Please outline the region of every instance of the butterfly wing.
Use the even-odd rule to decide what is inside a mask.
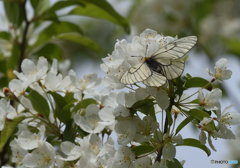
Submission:
[[[187,54],[187,52],[191,50],[191,48],[195,45],[197,41],[197,37],[195,36],[190,36],[182,38],[173,41],[167,44],[154,53],[153,52],[152,57],[160,58],[177,59],[182,57]]]
[[[134,66],[125,72],[122,77],[121,76],[120,82],[124,84],[133,84],[139,82],[141,82],[145,80],[150,77],[152,73],[151,71],[145,62],[141,63],[140,63]]]
[[[152,57],[152,60],[156,62],[154,63],[158,65],[159,66],[154,66],[158,68],[152,69],[152,70],[157,72],[163,75],[169,80],[170,80],[174,79],[178,77],[183,73],[184,67],[185,66],[184,62],[181,58],[172,60],[170,59],[163,58],[153,59]],[[151,63],[150,65],[149,64],[151,70]]]
[[[180,58],[187,54],[187,52],[191,50],[192,47],[196,44],[197,38],[196,36],[189,36],[180,39],[174,40],[175,41],[169,43],[161,48],[159,50],[152,54],[150,61],[146,61],[149,63],[143,62],[145,63],[140,63],[131,68],[123,74],[123,75],[120,80],[121,83],[126,84],[133,84],[138,82],[142,82],[146,85],[149,86],[153,86],[157,87],[161,86],[165,84],[167,79],[170,80],[174,79],[180,76],[182,73],[184,69],[184,61]],[[156,68],[156,64],[157,62],[158,66]],[[151,66],[151,64],[155,64]]]
[[[143,81],[144,84],[148,86],[155,87],[159,87],[165,84],[167,80],[166,77],[161,74],[154,71],[152,71],[152,75],[150,77]]]
[[[153,60],[157,62],[159,66],[159,71],[157,71],[167,78],[169,81],[178,77],[183,73],[184,67],[185,66],[184,62],[181,58],[188,53],[195,44],[196,44],[197,38],[196,36],[189,36],[179,39],[178,39],[166,45],[161,48],[156,52],[155,52],[151,58]]]

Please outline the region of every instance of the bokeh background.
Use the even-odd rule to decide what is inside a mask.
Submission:
[[[36,19],[35,23],[30,25],[26,36],[27,42],[24,58],[35,59],[41,56],[46,56],[50,62],[55,57],[62,65],[62,71],[66,73],[66,69],[74,69],[80,78],[89,73],[97,73],[99,77],[104,77],[104,72],[100,69],[101,59],[112,53],[117,39],[126,39],[131,42],[132,37],[138,35],[147,28],[153,29],[166,36],[174,36],[182,37],[190,35],[195,35],[199,38],[197,44],[189,54],[184,71],[194,76],[199,76],[211,80],[211,78],[205,70],[207,67],[213,70],[216,61],[222,58],[227,58],[229,67],[233,72],[231,79],[215,86],[223,89],[222,108],[234,103],[235,107],[230,110],[240,112],[240,4],[240,0],[109,0],[107,1],[119,15],[110,12],[110,15],[114,15],[114,18],[108,17],[104,19],[105,13],[103,12],[99,18],[94,15],[95,10],[89,13],[79,12],[84,8],[81,3],[85,1],[79,1],[79,4],[61,6],[61,9],[53,10],[59,21],[54,20],[53,14],[48,16],[49,11],[45,11],[59,1],[57,0],[30,0],[26,2],[26,18],[29,20]],[[2,0],[0,6],[0,87],[7,86],[8,81],[14,78],[10,70],[19,69],[19,52],[18,47],[22,48],[18,43],[24,35],[24,30],[25,26],[24,19],[24,14],[21,9],[13,5],[14,2],[21,3],[25,0]],[[210,165],[211,160],[237,160],[240,162],[240,126],[232,126],[232,130],[236,134],[237,140],[226,141],[221,139],[212,140],[217,152],[212,151],[212,155],[208,157],[205,153],[198,149],[187,147],[177,147],[177,160],[186,160],[184,167],[189,168],[195,167],[232,168],[240,167],[239,165]],[[184,128],[182,134],[183,138],[198,138],[199,131],[190,126]],[[55,25],[51,26],[52,23],[60,21],[61,25]],[[42,16],[41,20],[34,16]],[[74,33],[69,36],[64,36],[69,33]],[[73,10],[78,7],[78,10]]]

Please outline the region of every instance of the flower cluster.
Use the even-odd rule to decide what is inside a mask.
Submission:
[[[105,58],[103,58],[103,64],[101,64],[101,68],[105,73],[106,71],[106,75],[104,78],[104,84],[111,87],[112,88],[116,89],[120,89],[126,86],[120,83],[120,79],[124,72],[130,68],[138,63],[142,62],[142,57],[149,56],[154,53],[159,49],[170,42],[177,39],[169,36],[164,36],[157,33],[157,32],[150,29],[146,29],[145,31],[138,36],[133,37],[133,39],[131,43],[126,43],[128,42],[124,39],[120,41],[118,41],[115,45],[115,49],[112,53],[112,54]]]
[[[12,162],[18,167],[29,167],[33,168],[48,167],[87,167],[96,168],[100,167],[109,168],[144,167],[154,168],[165,167],[173,162],[182,166],[184,161],[180,162],[175,158],[177,145],[191,146],[195,144],[209,155],[209,150],[205,145],[208,134],[208,142],[211,148],[215,150],[211,138],[235,139],[234,135],[228,126],[230,125],[239,124],[240,114],[228,111],[232,106],[226,107],[221,113],[221,105],[219,101],[223,92],[217,88],[211,90],[214,80],[209,82],[205,79],[197,77],[186,76],[167,81],[169,85],[165,85],[160,88],[152,87],[142,87],[137,85],[133,88],[127,87],[132,90],[126,92],[122,91],[118,92],[110,90],[126,87],[118,81],[126,70],[142,60],[139,56],[148,56],[175,39],[157,34],[154,30],[147,29],[139,36],[135,36],[130,44],[125,40],[118,41],[112,54],[105,58],[101,67],[106,73],[104,79],[98,78],[96,74],[89,74],[79,79],[74,71],[70,70],[67,76],[62,76],[58,71],[58,63],[54,59],[51,68],[44,57],[40,57],[36,65],[30,59],[25,59],[22,63],[22,72],[13,71],[18,78],[10,81],[8,88],[4,88],[4,96],[0,101],[0,116],[1,146],[4,146],[8,139],[12,138],[10,145],[12,152]],[[231,71],[226,69],[226,60],[220,61],[216,63],[215,74],[209,74],[218,80],[230,79]],[[199,139],[184,139],[179,132],[189,123],[193,123],[200,131]],[[184,92],[191,87],[200,87],[199,91],[189,96]],[[177,126],[176,122],[181,114],[187,118]],[[193,102],[189,99],[198,93],[198,97]],[[17,128],[17,133],[10,135]],[[195,85],[198,80],[198,86]],[[115,134],[117,138],[113,139]]]

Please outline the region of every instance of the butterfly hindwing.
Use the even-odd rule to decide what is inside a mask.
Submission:
[[[132,84],[146,80],[149,76],[151,76],[152,73],[148,66],[147,67],[146,63],[140,63],[136,65],[131,68],[124,73],[120,80],[121,83],[126,84]]]
[[[147,79],[143,81],[144,84],[148,86],[157,87],[159,87],[165,84],[167,80],[166,77],[159,73],[152,71],[152,75]]]
[[[182,72],[183,74],[184,67],[185,65],[183,60],[181,59],[177,59],[175,60],[171,60],[171,64],[169,65],[164,65],[160,66],[162,67],[162,74],[169,80],[175,79],[176,78],[180,76],[181,76]]]

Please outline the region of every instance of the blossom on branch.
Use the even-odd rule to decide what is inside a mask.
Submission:
[[[232,71],[228,69],[227,68],[228,63],[227,59],[224,58],[220,59],[220,60],[216,62],[215,66],[214,70],[215,68],[215,73],[211,72],[209,68],[206,68],[206,70],[209,74],[210,76],[214,77],[215,80],[218,80],[219,84],[220,83],[224,80],[230,79],[232,74]]]
[[[209,111],[210,110],[216,110],[220,108],[220,106],[219,99],[220,99],[222,95],[222,91],[220,89],[216,88],[211,91],[207,91],[206,95],[204,98],[203,90],[201,89],[199,89],[199,93],[198,98],[201,106],[205,107],[203,108]]]

